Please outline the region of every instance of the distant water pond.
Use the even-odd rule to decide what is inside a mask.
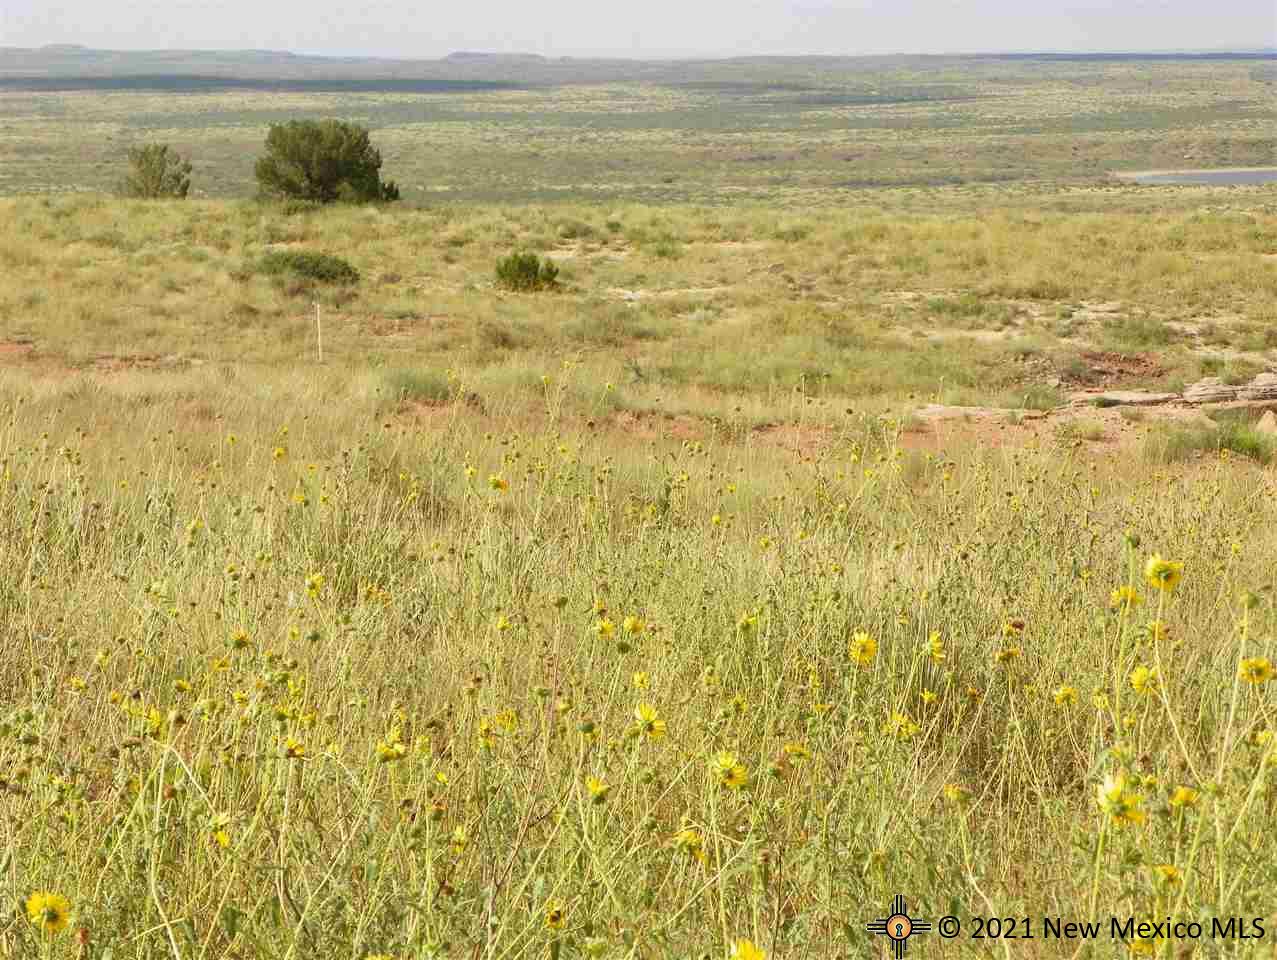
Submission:
[[[1198,170],[1119,174],[1122,178],[1148,185],[1187,184],[1226,185],[1254,185],[1277,182],[1277,168],[1236,170]]]

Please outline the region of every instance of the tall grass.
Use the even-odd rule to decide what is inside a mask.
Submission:
[[[1237,459],[1154,473],[1075,461],[1060,453],[964,451],[910,461],[874,422],[854,418],[824,454],[802,463],[778,446],[684,440],[635,444],[601,422],[592,429],[553,420],[558,393],[595,389],[588,368],[546,368],[543,413],[515,406],[417,421],[381,410],[382,377],[347,369],[128,374],[106,383],[7,377],[0,389],[0,599],[8,655],[0,660],[7,902],[21,907],[34,890],[66,896],[73,914],[61,933],[19,915],[0,925],[0,951],[9,956],[722,957],[742,938],[773,956],[847,957],[881,949],[863,929],[902,890],[916,916],[1061,916],[1069,919],[1268,916],[1277,872],[1273,834],[1272,587],[1277,579],[1273,475]],[[1173,591],[1145,582],[1152,553],[1185,564]],[[1032,956],[1072,955],[1077,943],[1017,942]]]

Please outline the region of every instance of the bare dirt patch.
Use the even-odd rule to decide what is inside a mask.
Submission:
[[[706,245],[725,252],[742,252],[763,250],[767,248],[768,244],[764,241],[742,241],[726,240],[712,242]]]
[[[719,287],[685,288],[674,288],[657,291],[643,290],[629,290],[622,288],[609,288],[606,292],[610,297],[625,302],[637,302],[645,299],[658,298],[670,298],[684,296],[700,296],[711,297],[719,293],[730,290],[730,287],[720,286]]]
[[[11,341],[0,341],[0,362],[20,361],[30,358],[34,353],[35,346],[33,341],[15,340]]]
[[[1048,412],[1029,412],[973,408],[977,415],[926,418],[899,439],[902,448],[933,452],[974,444],[995,448],[1018,447],[1047,443],[1108,453],[1125,452],[1142,441],[1152,426],[1169,422],[1191,425],[1212,425],[1211,421],[1201,409],[1183,404],[1142,407],[1133,415],[1130,407],[1107,407],[1075,406]]]
[[[802,459],[809,459],[830,446],[834,439],[834,431],[827,427],[810,424],[776,424],[756,430],[752,435],[761,441],[795,453]]]
[[[709,424],[694,417],[683,415],[644,414],[631,411],[622,411],[609,418],[608,425],[626,434],[647,440],[669,439],[680,440],[704,440],[710,432]]]
[[[1143,353],[1119,353],[1099,351],[1085,351],[1080,354],[1080,358],[1086,366],[1087,371],[1067,371],[1061,378],[1064,383],[1085,387],[1105,388],[1117,386],[1137,380],[1150,380],[1162,375],[1166,370],[1154,355]]]

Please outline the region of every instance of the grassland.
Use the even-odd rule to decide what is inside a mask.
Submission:
[[[0,203],[6,285],[0,293],[0,337],[67,371],[134,363],[188,367],[231,361],[272,370],[281,363],[307,363],[317,355],[315,305],[319,304],[327,362],[396,376],[401,370],[466,368],[473,389],[502,405],[541,404],[540,371],[580,353],[599,383],[613,383],[606,410],[722,417],[740,406],[761,422],[780,397],[860,403],[875,411],[924,395],[944,402],[1019,405],[1014,395],[1088,382],[1087,352],[1135,353],[1151,361],[1130,385],[1174,387],[1207,374],[1251,375],[1272,360],[1277,299],[1277,221],[1265,206],[1272,188],[1179,190],[1151,210],[1139,188],[1076,195],[1073,214],[1008,208],[992,214],[900,215],[850,211],[779,212],[764,205],[738,208],[557,206],[389,211],[369,208],[294,214],[250,203],[159,204],[98,199],[20,199]],[[348,258],[364,279],[356,286],[317,286],[263,273],[262,257],[279,249],[311,249]],[[562,267],[562,290],[550,296],[506,294],[492,284],[492,264],[512,248],[541,252]],[[578,397],[573,412],[594,412],[598,398]]]
[[[80,958],[726,958],[850,957],[876,954],[864,925],[903,892],[918,917],[959,916],[964,937],[910,941],[910,956],[1263,956],[1269,944],[1210,938],[1212,916],[1277,924],[1273,684],[1277,526],[1273,446],[1239,412],[1169,428],[1153,413],[1086,409],[1034,433],[1032,416],[1095,384],[1174,390],[1206,374],[1241,382],[1277,361],[1277,188],[1133,187],[1060,169],[1048,182],[838,191],[814,175],[810,192],[765,189],[698,170],[706,196],[654,204],[657,174],[588,202],[495,202],[509,118],[494,122],[487,169],[462,171],[470,120],[429,160],[457,176],[453,202],[300,212],[239,198],[159,203],[86,196],[23,195],[0,200],[0,633],[0,839],[0,956]],[[35,96],[79,113],[26,126],[51,184],[83,169],[88,115],[127,125],[145,94]],[[570,96],[596,111],[599,89],[446,94],[510,108],[522,96],[528,124],[566,123]],[[560,290],[514,295],[493,285],[495,259],[522,248],[560,264]],[[1108,917],[1204,922],[1203,940],[1110,941]],[[926,400],[1009,408],[1006,423],[926,428],[911,413]],[[344,257],[360,280],[326,285],[275,272],[283,250]],[[975,917],[1034,917],[1034,940],[970,940]],[[1041,916],[1104,922],[1097,943],[1043,939]],[[1159,64],[1064,65],[1099,99],[1119,75]],[[1229,119],[1203,140],[1243,152],[1247,135]],[[260,117],[227,133],[226,157],[260,135]],[[562,172],[532,160],[518,175],[548,185]],[[648,157],[630,132],[605,150]],[[241,193],[243,175],[226,159],[224,191]],[[1132,157],[1131,131],[1113,133],[1113,151]],[[216,136],[192,121],[187,146]],[[897,157],[927,133],[900,133]],[[1242,67],[1214,65],[1220,84]]]
[[[1270,698],[1237,667],[1272,651],[1273,473],[1240,456],[1130,471],[1130,454],[1092,456],[1093,423],[1020,449],[916,442],[906,414],[922,398],[1052,406],[1094,353],[1148,359],[1154,384],[1250,356],[1258,369],[1270,359],[1277,229],[1265,189],[1176,191],[1150,211],[1143,191],[1075,199],[1091,212],[910,216],[849,211],[565,206],[431,210],[338,209],[297,215],[249,203],[23,198],[0,205],[5,247],[1,535],[10,657],[3,661],[8,896],[16,903],[38,888],[67,895],[82,935],[43,936],[20,917],[0,930],[7,954],[73,956],[718,956],[743,937],[775,956],[853,956],[870,948],[860,924],[901,889],[928,915],[1268,915],[1273,882]],[[357,286],[322,287],[256,272],[269,249],[310,249],[346,256],[362,275]],[[566,281],[557,293],[508,295],[490,284],[494,257],[517,246],[559,257]],[[1187,564],[1177,592],[1150,589],[1140,574],[1153,550]],[[1096,807],[1096,784],[1122,772],[1139,806],[1115,818]],[[729,752],[747,785],[722,785],[714,764]],[[1110,608],[1110,593],[1127,585],[1144,605]],[[1015,945],[1043,957],[1073,952],[1039,940]],[[849,644],[860,630],[877,642],[861,664]],[[322,364],[313,332],[314,301],[325,319]],[[984,956],[978,941],[944,948]]]
[[[117,62],[124,75],[45,75],[68,66],[32,61],[0,51],[0,124],[7,149],[0,156],[0,193],[111,189],[119,177],[126,149],[140,141],[163,140],[196,158],[195,193],[222,198],[252,193],[252,165],[270,123],[301,117],[338,117],[368,125],[386,157],[386,170],[413,204],[570,201],[733,204],[750,199],[779,205],[844,205],[884,187],[908,188],[903,198],[920,210],[935,204],[934,188],[961,185],[977,189],[969,205],[996,203],[1026,183],[1103,184],[1113,170],[1270,165],[1277,152],[1271,121],[1272,60],[1063,61],[998,58],[870,58],[645,65],[622,63],[438,63],[382,67],[381,84],[350,65],[328,65],[327,81],[282,63],[203,64],[200,85],[165,61]]]

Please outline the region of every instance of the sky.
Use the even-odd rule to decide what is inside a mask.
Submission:
[[[456,50],[537,53],[549,56],[617,56],[643,58],[691,56],[1078,51],[1207,50],[1277,47],[1277,2],[1273,0],[812,0],[539,0],[350,0],[338,3],[319,0],[0,0],[0,46],[34,47],[52,43],[74,43],[106,49],[262,49],[321,55],[434,58]]]

